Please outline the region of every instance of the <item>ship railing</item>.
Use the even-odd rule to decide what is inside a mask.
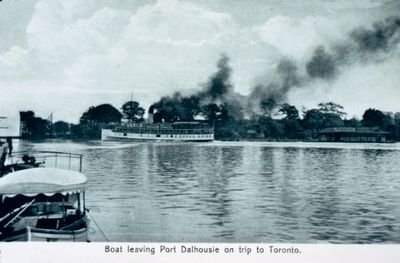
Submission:
[[[77,171],[82,172],[82,155],[80,154],[66,152],[54,151],[20,151],[16,152],[12,152],[11,156],[8,157],[8,165],[18,165],[22,166],[24,165],[28,165],[36,167],[51,167],[64,169]]]

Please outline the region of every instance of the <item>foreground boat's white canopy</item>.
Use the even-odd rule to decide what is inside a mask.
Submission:
[[[39,194],[43,194],[50,196],[59,193],[63,194],[83,191],[85,190],[87,181],[86,176],[79,172],[54,168],[33,168],[10,173],[1,178],[0,179],[0,195],[11,197],[15,196],[19,194],[27,196],[34,196]]]

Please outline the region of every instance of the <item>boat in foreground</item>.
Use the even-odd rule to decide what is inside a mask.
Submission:
[[[88,221],[85,208],[85,192],[87,180],[85,175],[81,173],[82,156],[58,152],[42,153],[46,161],[55,156],[54,167],[44,167],[44,162],[36,162],[36,158],[24,154],[22,159],[13,158],[15,162],[7,166],[0,180],[0,241],[88,241]],[[56,167],[61,164],[71,168],[71,160],[74,156],[78,158],[79,170],[63,169]],[[70,160],[63,163],[61,157],[66,157]]]

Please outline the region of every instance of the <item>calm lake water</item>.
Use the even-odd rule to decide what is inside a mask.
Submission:
[[[21,143],[15,147],[21,149],[58,150],[84,154],[84,172],[88,178],[87,206],[92,209],[90,213],[110,241],[151,242],[269,242],[304,243],[400,243],[400,144],[345,144],[323,143],[269,143],[247,142],[177,143],[94,142],[75,142],[56,141],[41,143]],[[107,241],[92,221],[91,241]]]

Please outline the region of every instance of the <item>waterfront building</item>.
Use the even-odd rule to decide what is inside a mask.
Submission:
[[[331,128],[327,128],[319,131],[318,136],[318,140],[322,142],[386,142],[389,134],[388,132],[383,131],[377,127],[333,127]]]

